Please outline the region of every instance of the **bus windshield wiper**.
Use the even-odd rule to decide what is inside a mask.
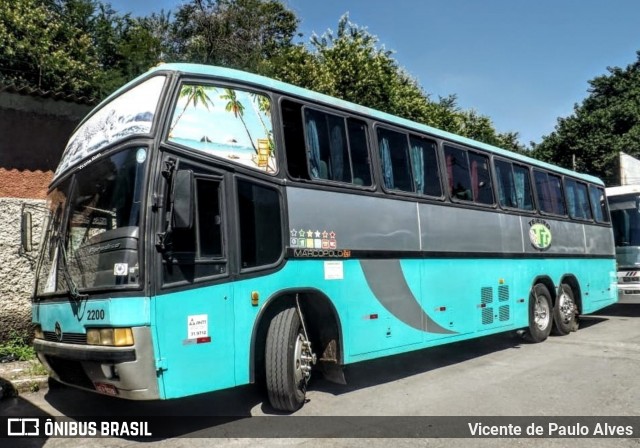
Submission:
[[[89,295],[79,293],[77,286],[74,281],[69,270],[67,257],[66,250],[64,246],[63,240],[59,235],[58,240],[58,247],[61,253],[62,263],[62,270],[63,276],[68,287],[71,298],[75,301],[86,299]]]

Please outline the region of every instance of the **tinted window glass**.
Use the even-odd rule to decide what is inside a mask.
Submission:
[[[511,163],[496,159],[494,163],[497,177],[498,197],[500,205],[504,207],[517,208],[518,204],[516,195],[516,191],[513,172]]]
[[[307,165],[307,154],[306,156],[304,133],[302,123],[302,109],[300,104],[289,101],[282,101],[282,105],[281,109],[282,115],[284,141],[287,161],[287,169],[291,177],[299,179],[310,179],[309,172]]]
[[[371,167],[368,147],[367,130],[366,124],[362,121],[350,118],[347,119],[349,142],[353,173],[353,183],[357,185],[369,186],[372,184],[371,173]]]
[[[565,185],[567,201],[567,206],[570,217],[577,219],[588,220],[592,217],[586,184],[581,183],[570,179],[565,179]]]
[[[282,116],[287,165],[290,176],[300,179],[314,179],[334,181],[364,186],[370,186],[372,182],[371,167],[367,135],[367,124],[361,120],[339,116],[315,110],[290,101],[282,101]]]
[[[275,263],[280,257],[282,250],[282,231],[279,193],[274,189],[243,180],[238,180],[238,199],[241,247],[241,268],[248,268]]]
[[[529,175],[529,170],[525,167],[501,160],[495,160],[495,166],[497,177],[498,192],[500,205],[504,207],[515,208],[526,210],[532,210],[533,206],[531,198],[531,191]]]
[[[470,173],[472,188],[474,202],[485,204],[494,204],[493,192],[489,167],[489,160],[486,156],[471,152],[468,153],[470,168]]]
[[[433,196],[442,196],[442,191],[438,167],[435,142],[422,138],[410,136],[410,147],[413,177],[415,185],[415,191],[421,194]]]
[[[219,188],[219,183],[197,178],[196,185],[196,189],[198,209],[199,247],[200,253],[200,257],[206,258],[213,257],[222,257],[222,224]]]
[[[309,169],[312,178],[330,180],[342,182],[351,182],[352,176],[346,134],[344,118],[306,108],[304,112],[305,120],[305,131],[307,152],[309,161]]]
[[[411,176],[410,167],[408,141],[406,134],[401,133],[384,129],[378,129],[378,139],[384,186],[388,189],[392,189],[412,192],[414,189],[413,181]]]
[[[471,201],[473,198],[471,183],[471,179],[469,171],[469,165],[467,157],[467,152],[461,149],[445,146],[444,151],[445,153],[449,191],[451,198]]]
[[[602,188],[591,185],[589,187],[589,194],[590,196],[593,215],[597,222],[609,222],[609,217],[606,206],[606,202],[604,192]]]
[[[561,177],[555,175],[549,174],[545,172],[534,170],[534,175],[536,186],[536,191],[538,198],[540,209],[542,212],[559,215],[566,215],[566,210],[564,198],[562,191]]]
[[[529,169],[524,166],[514,164],[513,167],[514,179],[518,208],[529,211],[534,209],[532,195],[530,173]]]
[[[462,149],[445,146],[444,150],[446,161],[449,191],[452,198],[484,204],[493,204],[494,201],[488,157],[474,152],[468,151]]]
[[[193,225],[189,229],[182,228],[172,229],[168,236],[168,249],[165,253],[163,258],[164,278],[165,284],[191,282],[209,277],[227,273],[224,245],[223,230],[222,180],[216,178],[195,174],[195,189],[193,213]],[[185,164],[180,168],[188,168]]]

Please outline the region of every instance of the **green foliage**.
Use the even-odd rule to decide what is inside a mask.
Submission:
[[[292,43],[300,20],[279,0],[186,0],[177,7],[174,17],[164,11],[141,18],[118,14],[109,4],[96,0],[14,0],[0,3],[0,72],[6,80],[24,82],[42,89],[103,98],[118,87],[161,61],[196,62],[238,68],[272,77],[445,130],[509,149],[521,150],[516,133],[499,134],[490,119],[473,111],[463,111],[457,107],[455,94],[433,102],[419,84],[398,65],[391,52],[378,45],[378,39],[364,28],[352,24],[346,15],[340,18],[336,32],[328,31],[321,36],[312,36],[308,45]],[[193,97],[194,103],[203,99]]]
[[[29,343],[30,339],[29,337],[13,332],[7,341],[0,344],[0,358],[9,357],[14,358],[18,361],[27,361],[35,358],[35,352],[33,348]]]
[[[433,102],[416,81],[403,70],[392,56],[392,52],[379,47],[377,38],[365,29],[350,22],[347,14],[339,20],[337,32],[328,31],[321,36],[312,36],[309,48],[301,45],[287,47],[263,64],[259,70],[264,74],[303,87],[451,132],[511,150],[525,151],[517,140],[517,133],[499,134],[494,128],[490,119],[473,111],[461,111],[457,105],[455,96],[441,98],[439,102]]]
[[[624,152],[635,157],[640,157],[640,52],[637,52],[637,61],[623,69],[618,67],[608,68],[609,75],[599,76],[590,81],[589,96],[579,105],[575,105],[573,114],[565,118],[559,118],[554,131],[549,136],[545,136],[540,144],[534,146],[532,156],[572,169],[575,155],[575,168],[579,171],[587,172],[603,178],[609,186],[620,182],[617,164],[619,152]]]
[[[226,66],[255,72],[260,64],[282,48],[290,45],[298,24],[298,18],[280,2],[276,0],[192,0],[183,4],[177,9],[176,18],[171,27],[172,53],[171,58],[176,60]]]
[[[71,9],[80,1],[69,2],[69,8],[65,8],[55,3],[47,7],[47,2],[36,0],[13,0],[0,3],[0,69],[5,79],[26,83],[44,89],[79,94],[91,95],[99,73],[99,63],[93,50],[91,37],[79,24],[83,21],[76,15],[81,14],[80,9]]]

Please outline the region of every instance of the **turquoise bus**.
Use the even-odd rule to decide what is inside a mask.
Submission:
[[[166,64],[155,68],[121,88],[94,109],[72,134],[50,187],[33,300],[34,345],[39,358],[58,382],[88,390],[134,400],[171,399],[253,383],[265,384],[269,401],[276,410],[295,411],[303,405],[311,372],[344,383],[343,365],[507,331],[519,331],[532,342],[543,342],[552,331],[564,336],[578,327],[578,316],[598,310],[617,301],[613,234],[601,180],[341,100],[259,76],[230,69],[190,64]],[[29,228],[24,228],[24,248],[30,247]]]

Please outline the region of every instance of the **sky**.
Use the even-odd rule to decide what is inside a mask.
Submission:
[[[636,51],[640,50],[640,1],[636,0],[292,0],[282,0],[300,19],[299,31],[303,33],[305,43],[313,33],[321,35],[328,29],[336,29],[339,18],[347,12],[351,22],[364,27],[379,39],[379,45],[394,52],[394,57],[410,76],[416,79],[431,99],[456,94],[460,108],[472,109],[490,118],[498,132],[518,132],[521,143],[538,142],[553,131],[559,117],[572,115],[574,106],[588,96],[589,80],[608,73],[606,67],[625,67],[636,60]],[[185,0],[105,0],[121,13],[130,12],[134,15],[147,15],[154,12],[174,10]]]

